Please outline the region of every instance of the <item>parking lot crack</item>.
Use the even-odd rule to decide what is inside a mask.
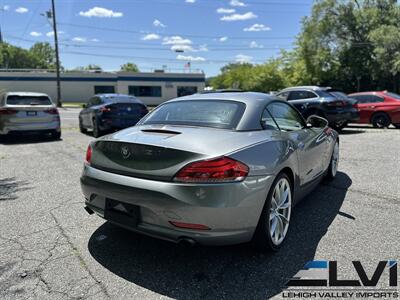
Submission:
[[[98,279],[96,277],[90,269],[89,267],[80,253],[78,249],[73,243],[61,225],[59,221],[53,212],[54,208],[50,213],[50,214],[54,220],[62,236],[67,240],[68,244],[71,248],[72,249],[75,256],[79,261],[81,265],[89,275],[96,284],[98,285],[105,296],[110,299],[111,297],[103,283]]]

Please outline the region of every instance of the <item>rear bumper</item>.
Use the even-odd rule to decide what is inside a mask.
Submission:
[[[100,118],[99,121],[100,129],[102,130],[121,129],[131,127],[136,125],[139,120],[140,119],[126,120],[115,118]]]
[[[57,131],[61,131],[60,126],[60,122],[58,121],[53,121],[51,122],[46,122],[40,123],[42,122],[26,123],[10,123],[0,124],[0,135],[5,135],[9,133],[20,132],[34,132],[51,131],[55,130]]]
[[[350,108],[352,109],[341,110],[331,111],[327,111],[325,112],[326,118],[330,124],[338,122],[356,123],[359,121],[360,117],[359,111],[355,108]]]
[[[259,219],[268,191],[273,180],[273,176],[265,176],[249,177],[245,181],[237,183],[211,184],[185,184],[169,182],[155,181],[130,177],[106,172],[85,165],[81,179],[81,185],[83,193],[86,199],[85,204],[100,216],[104,218],[104,214],[106,198],[116,200],[121,202],[139,206],[140,214],[138,224],[134,226],[129,226],[113,221],[113,223],[137,232],[178,243],[179,238],[191,238],[200,244],[209,245],[222,245],[242,243],[251,240]],[[187,223],[207,225],[211,230],[193,230],[174,227],[168,221],[177,221]]]

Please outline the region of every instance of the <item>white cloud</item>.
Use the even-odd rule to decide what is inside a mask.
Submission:
[[[99,39],[95,38],[89,40],[92,42],[99,42]]]
[[[194,52],[207,52],[208,50],[207,45],[200,45],[199,48],[195,48],[190,45],[186,44],[176,44],[171,46],[171,50],[174,51]]]
[[[158,34],[153,33],[149,33],[151,34],[148,34],[142,37],[142,40],[157,40],[161,38]]]
[[[186,3],[191,3],[191,4],[196,2],[196,0],[185,0]]]
[[[52,31],[48,32],[46,34],[47,37],[50,37],[54,36],[54,32]],[[62,31],[58,31],[58,33],[59,35],[65,33]]]
[[[122,17],[124,13],[120,12],[115,12],[112,10],[107,9],[102,7],[94,7],[85,12],[83,11],[79,12],[79,15],[85,17],[89,17],[89,18],[93,17],[108,18],[113,18]]]
[[[271,28],[266,26],[263,24],[253,24],[252,26],[242,29],[245,31],[252,32],[267,31],[271,30]]]
[[[162,23],[162,22],[157,19],[156,18],[153,22],[153,26],[158,27],[160,27],[165,28],[166,26],[166,25]]]
[[[228,14],[235,13],[236,10],[232,8],[218,8],[216,11],[217,13],[222,14]]]
[[[86,42],[87,40],[87,38],[81,37],[74,37],[72,40],[72,41],[77,42]]]
[[[250,63],[253,58],[253,57],[247,55],[239,54],[235,57],[236,62],[241,63]]]
[[[245,3],[238,0],[231,0],[230,3],[231,6],[234,6],[243,7],[247,5]]]
[[[190,45],[182,45],[176,44],[178,45],[172,45],[171,48],[172,51],[178,51],[193,52],[194,50],[194,48]]]
[[[10,6],[8,5],[4,5],[0,10],[8,11],[10,8]]]
[[[226,15],[220,18],[221,21],[242,21],[256,18],[259,17],[252,12],[248,12],[243,14],[238,14]]]
[[[249,45],[250,48],[263,48],[264,46],[263,45],[259,45],[256,41],[252,41]]]
[[[203,57],[197,56],[198,57],[189,56],[179,55],[176,57],[178,60],[195,61],[204,61],[207,60]]]
[[[226,36],[219,38],[219,41],[222,42],[226,42],[228,39],[228,37]]]
[[[17,7],[19,8],[15,9],[15,13],[16,12],[21,14],[26,13],[29,11],[27,8],[23,7]]]
[[[30,35],[34,37],[37,37],[42,36],[42,33],[33,31],[29,33],[31,34]]]
[[[173,36],[169,37],[164,37],[163,42],[164,45],[177,45],[192,44],[192,41],[188,39],[185,39],[180,36]]]

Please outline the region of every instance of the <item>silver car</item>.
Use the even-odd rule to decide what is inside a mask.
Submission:
[[[24,92],[9,92],[0,95],[0,137],[8,134],[25,132],[34,133],[43,133],[50,134],[55,139],[59,139],[61,136],[60,121],[59,113],[56,107],[53,103],[48,95],[40,93]]]
[[[315,187],[325,177],[332,179],[336,175],[339,156],[339,139],[336,132],[327,126],[327,120],[312,115],[306,122],[292,105],[273,96],[260,93],[235,93],[198,94],[171,100],[159,106],[140,121],[137,126],[106,136],[91,143],[88,148],[80,183],[86,200],[86,210],[90,213],[94,212],[111,222],[131,230],[155,237],[184,244],[224,245],[253,241],[262,248],[276,250],[281,246],[287,235],[294,205]]]

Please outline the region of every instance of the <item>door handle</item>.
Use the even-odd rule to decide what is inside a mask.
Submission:
[[[299,142],[298,144],[298,148],[302,150],[304,149],[305,144],[303,142]]]
[[[374,109],[376,107],[374,106],[370,106],[368,107]]]

